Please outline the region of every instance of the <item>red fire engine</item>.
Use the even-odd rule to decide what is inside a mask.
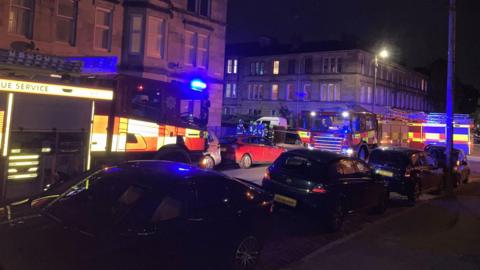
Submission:
[[[363,159],[367,158],[371,148],[376,147],[378,143],[377,136],[378,124],[376,115],[357,108],[336,108],[322,111],[302,112],[302,118],[303,128],[298,131],[299,135],[303,142],[308,144],[310,148],[342,153],[351,156],[356,156]]]
[[[169,83],[141,78],[122,76],[118,79],[113,103],[108,106],[97,107],[93,119],[93,128],[91,138],[92,163],[96,165],[122,160],[143,159],[163,159],[188,163],[198,162],[204,157],[207,147],[207,136],[206,125],[208,121],[208,109],[209,105],[206,84],[199,80],[193,80],[190,85],[175,82]]]

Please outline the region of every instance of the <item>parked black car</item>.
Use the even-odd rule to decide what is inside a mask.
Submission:
[[[381,213],[385,212],[387,197],[386,183],[380,177],[376,177],[371,169],[365,162],[333,153],[315,150],[298,149],[283,153],[267,170],[261,186],[273,193],[275,202],[279,204],[295,208],[304,208],[312,210],[324,218],[329,229],[337,230],[341,227],[345,214],[353,210],[368,209],[374,209]]]
[[[49,196],[27,199],[0,208],[0,270],[25,269],[219,269],[252,269],[256,263],[265,236],[269,230],[273,202],[272,197],[253,184],[248,184],[215,172],[206,171],[183,164],[164,161],[137,161],[124,163],[93,173],[74,183],[64,193],[56,195],[50,190]]]
[[[467,158],[463,150],[457,149],[453,149],[452,154],[452,166],[455,177],[455,183],[454,181],[455,186],[461,185],[463,183],[468,183],[471,171],[468,163]],[[445,154],[446,146],[429,145],[424,149],[429,155],[437,161],[439,167],[444,169],[445,172],[446,166],[446,156]]]
[[[425,152],[417,150],[405,148],[377,148],[370,153],[369,160],[369,164],[374,168],[376,173],[384,177],[388,184],[389,191],[399,193],[407,197],[410,202],[414,203],[423,192],[441,189],[443,184],[443,170],[437,166],[433,159],[429,158]]]

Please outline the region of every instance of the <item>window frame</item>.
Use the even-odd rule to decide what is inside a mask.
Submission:
[[[129,34],[129,48],[128,50],[130,55],[137,55],[141,54],[144,48],[143,44],[144,44],[143,34],[144,24],[144,18],[143,14],[137,13],[132,13],[131,15],[130,13]],[[133,41],[133,34],[138,34],[140,35],[139,40],[139,46],[138,51],[139,52],[133,51],[132,47]],[[136,17],[141,19],[140,24],[141,25],[139,30],[138,31],[134,29],[134,18]]]
[[[96,6],[95,11],[94,27],[93,36],[93,46],[95,50],[103,51],[107,51],[110,52],[111,50],[112,43],[113,17],[113,11],[114,10]],[[107,30],[108,31],[108,35],[107,48],[99,47],[97,47],[97,42],[96,37],[97,29],[101,29],[103,31]],[[105,25],[99,25],[97,21],[97,12],[100,12],[98,11],[107,13],[110,15],[109,18],[109,24],[107,28]]]
[[[273,63],[273,69],[272,71],[273,75],[279,75],[280,71],[280,60],[274,60]]]
[[[76,0],[70,0],[72,5],[72,16],[70,17],[63,15],[59,13],[60,9],[59,10],[60,1],[63,1],[61,0],[57,0],[56,3],[56,26],[55,31],[56,29],[55,36],[55,41],[61,43],[65,43],[71,45],[71,46],[75,46],[76,36],[76,32],[78,16],[78,1]],[[59,40],[57,35],[58,33],[58,18],[60,18],[64,20],[69,20],[70,22],[70,31],[68,41],[60,40]]]
[[[9,5],[9,17],[7,20],[7,33],[10,35],[19,36],[24,37],[29,39],[33,39],[33,34],[35,15],[35,10],[36,2],[35,0],[31,0],[31,6],[29,7],[22,6],[14,4],[12,0],[10,0]],[[13,31],[10,29],[14,26],[11,25],[12,21],[10,19],[10,15],[13,11],[14,7],[16,10],[20,9],[29,13],[29,17],[30,21],[29,20],[28,30],[24,33],[19,33],[18,30],[19,28],[17,24],[17,21],[15,21],[15,30],[17,31]]]
[[[166,56],[167,42],[166,33],[168,32],[167,27],[167,19],[154,16],[147,16],[147,32],[145,40],[147,45],[146,52],[146,56],[149,57],[165,60]],[[158,42],[159,38],[161,41],[161,48],[157,55],[157,48],[151,48],[151,37],[154,41]],[[158,31],[152,32],[150,28],[151,23],[160,23],[159,26],[161,26],[161,33],[158,33]]]

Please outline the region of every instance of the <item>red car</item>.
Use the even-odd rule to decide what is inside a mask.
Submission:
[[[276,146],[270,141],[264,137],[250,136],[238,136],[236,137],[227,137],[222,139],[220,143],[222,154],[222,160],[228,160],[236,162],[241,168],[249,168],[253,164],[269,164],[274,162],[286,149],[281,147]]]

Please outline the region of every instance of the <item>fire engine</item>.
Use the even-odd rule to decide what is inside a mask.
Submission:
[[[302,128],[298,130],[298,134],[304,143],[308,144],[309,148],[317,149],[341,153],[351,156],[356,156],[363,159],[367,158],[371,148],[377,147],[378,143],[377,136],[378,124],[376,115],[365,111],[360,108],[335,108],[327,110],[307,112],[302,112]]]
[[[206,151],[208,144],[206,125],[208,121],[208,114],[209,102],[205,83],[200,80],[194,80],[188,85],[178,82],[167,83],[159,81],[127,76],[122,76],[117,79],[116,96],[113,102],[107,106],[97,107],[93,119],[93,125],[91,139],[92,165],[98,165],[122,160],[143,159],[161,159],[189,163],[197,163],[208,157]]]
[[[411,121],[408,126],[409,128],[408,139],[409,147],[413,148],[422,149],[428,145],[445,145],[446,141],[446,118],[445,114],[439,113],[433,113],[429,114],[414,114],[410,115]],[[463,114],[455,114],[453,119],[454,125],[454,133],[453,138],[454,144],[454,148],[463,150],[465,154],[469,155],[471,148],[471,134],[470,132],[474,121],[467,115]]]

